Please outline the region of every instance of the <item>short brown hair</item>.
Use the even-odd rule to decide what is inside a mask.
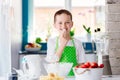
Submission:
[[[72,16],[71,12],[67,11],[69,10],[62,9],[60,10],[58,10],[54,15],[54,23],[56,20],[56,16],[59,15],[64,14],[62,13],[69,15],[72,21]]]

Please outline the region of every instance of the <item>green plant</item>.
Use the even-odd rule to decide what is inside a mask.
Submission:
[[[92,28],[88,27],[88,29],[84,24],[83,27],[89,35],[90,33],[91,35],[91,30],[90,29]]]
[[[70,35],[71,37],[74,36],[75,30],[75,28],[74,28],[70,31]]]
[[[38,36],[35,40],[35,43],[39,43],[37,44],[41,43],[42,39],[39,37]]]

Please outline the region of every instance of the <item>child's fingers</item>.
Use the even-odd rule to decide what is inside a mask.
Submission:
[[[64,38],[68,36],[67,35],[66,29],[63,29],[63,36]]]
[[[62,35],[64,38],[66,34],[66,30],[64,28],[62,31]]]
[[[65,38],[67,38],[69,36],[69,32],[65,29],[62,30],[60,35]]]

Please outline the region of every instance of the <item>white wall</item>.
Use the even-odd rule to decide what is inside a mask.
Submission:
[[[10,51],[11,47],[10,40],[10,35],[12,35],[8,32],[10,32],[9,27],[11,26],[8,25],[9,19],[8,20],[9,14],[4,14],[9,12],[9,8],[8,4],[6,4],[7,3],[2,1],[4,0],[0,0],[0,76],[5,76],[11,72],[11,68],[10,70],[11,64],[11,56],[10,58],[11,54]],[[4,4],[2,4],[3,2]]]

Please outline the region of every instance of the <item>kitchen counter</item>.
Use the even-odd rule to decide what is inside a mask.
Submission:
[[[109,75],[107,76],[102,76],[102,80],[120,80],[120,75]],[[68,77],[66,78],[64,79],[66,80],[75,80],[75,77]]]
[[[32,52],[24,51],[19,51],[19,55],[24,55],[35,54],[46,55],[47,53],[47,51],[45,50],[41,50],[43,51],[38,51],[34,52],[30,51]],[[96,51],[92,52],[94,51],[88,50],[84,52],[86,53],[84,54],[96,54]]]
[[[102,76],[102,79],[100,80],[120,80],[120,75],[111,75],[107,76]],[[75,80],[75,77],[67,77],[63,80]],[[38,79],[33,79],[36,80],[40,80]],[[11,80],[15,80],[17,79],[13,79]]]
[[[120,75],[112,75],[104,76],[103,74],[102,79],[103,80],[120,80]],[[75,80],[75,77],[67,77],[63,80]],[[6,77],[0,76],[0,80],[8,80]],[[11,79],[9,80],[18,80],[15,78]]]
[[[32,52],[24,51],[19,51],[19,55],[24,55],[37,54],[46,55],[47,53],[47,51],[38,51],[34,52],[30,51]]]

